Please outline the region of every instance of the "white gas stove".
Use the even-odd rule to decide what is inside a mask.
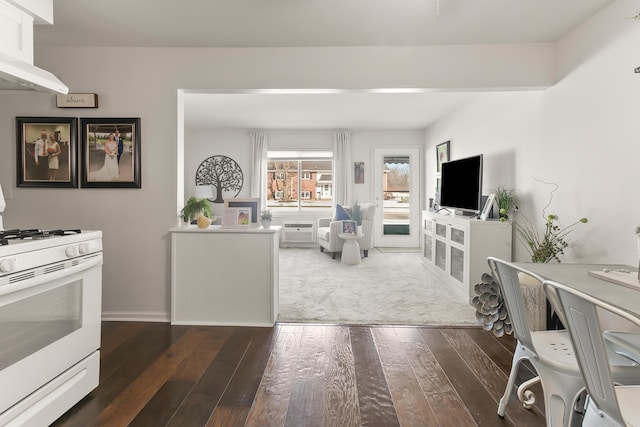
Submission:
[[[2,278],[27,270],[39,268],[57,262],[74,259],[80,256],[89,255],[93,253],[102,252],[102,231],[72,230],[49,230],[29,229],[23,230],[15,229],[13,230],[0,230],[0,287],[3,283]]]
[[[49,425],[95,388],[98,383],[101,316],[102,270],[102,231],[68,230],[34,230],[0,230],[0,384],[11,385],[0,392],[0,426],[16,426]]]
[[[6,203],[4,197],[2,189],[2,187],[0,184],[0,230],[2,230],[4,229],[2,217],[1,213],[4,212],[5,206],[6,208]]]

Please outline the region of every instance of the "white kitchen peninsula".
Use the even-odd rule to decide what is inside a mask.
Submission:
[[[188,228],[171,228],[172,244],[172,265],[171,324],[250,326],[273,326],[278,314],[279,256],[279,226],[273,226],[269,229],[255,228],[228,229],[216,227],[202,229],[192,226]]]

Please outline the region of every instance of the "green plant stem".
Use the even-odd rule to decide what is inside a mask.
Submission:
[[[564,249],[568,247],[571,243],[568,239],[568,235],[578,223],[585,223],[589,221],[584,217],[563,228],[556,224],[557,216],[553,215],[546,215],[546,209],[550,206],[547,204],[543,210],[545,222],[544,230],[544,234],[540,236],[530,220],[521,212],[519,211],[523,224],[511,221],[521,241],[529,253],[532,262],[545,263],[554,260],[561,262],[559,255],[564,255]]]

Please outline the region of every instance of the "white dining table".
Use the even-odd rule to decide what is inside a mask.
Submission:
[[[520,267],[537,274],[543,278],[555,281],[585,293],[595,298],[602,300],[635,316],[640,318],[640,282],[637,286],[631,285],[623,285],[599,278],[588,273],[593,272],[615,272],[622,271],[622,274],[628,274],[637,281],[638,268],[625,265],[605,264],[583,264],[561,263],[514,263]]]

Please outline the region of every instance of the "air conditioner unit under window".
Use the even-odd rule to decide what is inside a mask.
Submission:
[[[315,222],[311,221],[290,221],[292,222],[285,221],[283,224],[283,243],[314,243],[316,238],[315,233]]]

